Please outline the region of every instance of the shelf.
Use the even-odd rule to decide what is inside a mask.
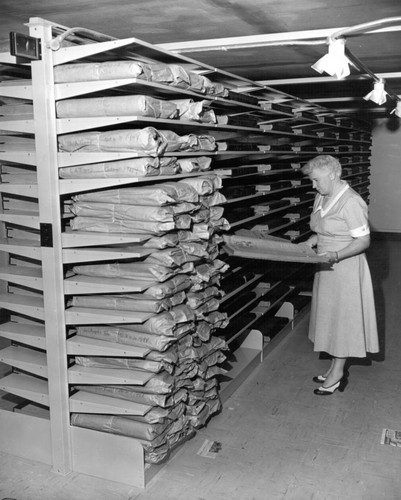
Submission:
[[[20,369],[41,377],[47,378],[48,373],[47,366],[46,353],[19,346],[11,346],[0,350],[0,361],[9,365],[15,368]]]
[[[6,163],[6,162],[18,164],[28,165],[35,166],[36,164],[36,155],[34,151],[5,151],[0,143],[0,160]]]
[[[146,153],[142,153],[133,151],[131,152],[62,152],[58,153],[58,167],[60,168],[72,166],[76,166],[84,164],[99,163],[110,161],[126,160],[133,158],[138,158],[148,156]],[[162,155],[164,157],[179,157],[220,156],[232,156],[238,155],[242,157],[245,155],[257,155],[263,157],[273,153],[256,150],[242,151],[235,150],[235,151],[222,150],[208,151],[201,150],[197,151],[181,151],[169,152]],[[296,157],[296,153],[289,151],[291,152],[279,152],[282,154],[289,154]]]
[[[41,349],[46,349],[45,327],[40,325],[27,324],[14,322],[8,322],[0,325],[0,336],[8,339],[12,341],[24,344]]]
[[[109,278],[105,279],[100,277],[96,277],[77,275],[64,280],[64,292],[68,295],[86,294],[107,293],[125,293],[142,292],[151,286],[155,284],[155,282],[143,281],[139,281],[121,278]]]
[[[256,317],[227,340],[227,344],[229,345],[235,340],[252,327],[259,319],[265,315],[271,310],[279,305],[284,301],[287,296],[293,292],[293,289],[291,289],[286,292],[278,299],[274,302],[270,304],[265,306],[258,305],[250,312],[255,313]]]
[[[0,96],[16,98],[26,99],[33,100],[33,92],[32,87],[31,80],[16,80],[14,81],[4,81],[0,82]],[[8,57],[13,57],[12,55]]]
[[[362,186],[366,184],[369,184],[369,181],[363,181],[365,182],[361,182],[356,184],[352,184],[351,187],[354,188]]]
[[[177,127],[181,127],[197,129],[231,131],[235,132],[240,131],[263,134],[277,134],[277,131],[264,130],[258,127],[252,127],[224,124],[199,122],[194,120],[192,121],[186,121],[178,119],[155,118],[135,115],[122,115],[120,116],[105,116],[70,118],[58,118],[56,124],[58,134],[63,134],[82,131],[89,129],[108,127],[132,123],[134,128],[162,125],[158,128],[168,129]]]
[[[65,320],[67,325],[109,324],[121,323],[143,323],[149,318],[154,315],[154,313],[119,311],[79,307],[71,307],[65,310]]]
[[[33,402],[47,406],[49,405],[48,382],[38,378],[23,374],[13,373],[0,379],[0,390],[2,390]]]
[[[265,197],[267,195],[271,193],[267,191],[268,192],[261,192],[254,194],[246,196],[235,198],[230,198],[224,203],[227,205],[238,203],[240,203],[246,201],[252,202],[252,200],[256,200],[256,199]]]
[[[81,248],[79,249],[75,248],[63,249],[63,263],[66,264],[81,262],[88,262],[113,260],[135,258],[140,258],[148,255],[154,250],[148,248],[139,246],[137,247],[132,246],[132,247],[124,249],[118,248],[105,248],[99,247]]]
[[[38,198],[38,186],[35,184],[24,184],[8,183],[2,182],[4,183],[0,183],[0,192],[33,198]]]
[[[90,393],[86,393],[82,391],[78,391],[69,398],[69,411],[75,413],[86,413],[126,415],[144,416],[151,408],[150,406],[128,401]]]
[[[292,138],[296,141],[307,139],[311,139],[318,143],[324,141],[327,145],[333,142],[337,143],[338,139],[327,137],[321,137],[316,135],[301,133],[297,133],[291,130],[285,131],[268,127],[262,123],[253,126],[195,121],[176,119],[159,118],[137,115],[122,115],[114,116],[62,117],[57,119],[56,124],[57,134],[64,134],[83,131],[96,128],[97,129],[132,123],[134,128],[152,126],[156,127],[159,125],[163,128],[180,128],[200,130],[204,129],[212,131],[215,130],[239,132],[240,131],[263,136],[276,136]],[[341,139],[342,142],[349,143],[364,143],[363,141],[352,139]],[[210,100],[213,104],[213,97],[203,95],[201,96],[197,95],[198,98]],[[220,98],[219,104],[227,104],[226,101]],[[263,114],[264,110],[259,108],[258,113]],[[228,101],[231,105],[232,101]]]
[[[41,260],[41,249],[40,244],[38,241],[13,238],[5,239],[7,238],[0,238],[0,250],[8,253],[30,258],[36,260]]]
[[[108,342],[77,335],[67,340],[67,354],[71,355],[94,356],[106,356],[127,357],[144,358],[150,351],[150,349],[126,345],[119,344],[112,342]]]
[[[58,158],[58,167],[60,168],[85,164],[96,163],[100,163],[110,161],[126,160],[132,158],[137,158],[148,155],[135,152],[60,152],[57,154]]]
[[[281,280],[271,285],[265,285],[262,281],[254,290],[258,295],[228,318],[231,320],[244,310],[249,308],[250,305],[254,304],[259,301],[265,296],[272,292],[280,285],[284,284],[284,280]],[[292,288],[285,291],[283,295],[271,304],[269,300],[269,305],[266,311],[272,308],[279,302],[283,300],[292,290]]]
[[[34,123],[33,118],[27,119],[17,118],[11,119],[7,117],[0,117],[0,130],[4,131],[21,132],[19,133],[34,134]],[[1,86],[0,89],[1,91]]]
[[[0,307],[13,311],[20,314],[30,316],[40,320],[44,320],[44,303],[42,297],[36,297],[25,295],[13,294],[0,294]]]
[[[342,178],[344,180],[355,177],[361,176],[369,176],[370,174],[369,170],[364,172],[354,172],[350,174],[343,175]]]
[[[235,170],[242,170],[247,167],[247,168],[254,167],[251,165],[246,166],[242,166],[227,168],[214,168],[213,173],[220,176],[225,180],[225,178],[233,180],[240,179],[245,177],[260,176],[272,176],[277,175],[294,172],[294,169],[281,169],[273,170],[266,168],[266,170],[262,170],[256,171],[250,173],[237,175]],[[267,164],[266,167],[270,167]]]
[[[6,266],[0,266],[0,279],[27,287],[32,288],[38,290],[43,290],[42,270],[38,268],[15,265],[10,265]]]
[[[248,150],[224,150],[206,151],[202,150],[196,151],[190,151],[168,152],[162,156],[169,157],[213,156],[241,157],[250,156],[265,158],[265,157],[278,156],[282,159],[285,158],[296,158],[302,156],[315,156],[319,153],[313,150],[309,151],[277,150],[259,150],[252,149]],[[144,153],[132,152],[63,152],[58,154],[58,164],[59,168],[84,164],[123,160],[148,156]],[[353,154],[351,151],[335,153],[339,155]],[[353,153],[364,154],[360,150]]]
[[[121,91],[121,87],[128,87],[127,92],[130,92],[130,88],[135,88],[140,87],[143,83],[144,89],[152,88],[152,82],[148,82],[137,78],[124,78],[126,79],[88,81],[84,82],[79,82],[57,83],[54,86],[55,96],[55,100],[66,99],[99,92],[101,91],[117,89]],[[197,94],[190,92],[189,95],[198,97]],[[169,90],[173,91],[172,87],[168,87]]]
[[[124,91],[127,95],[134,93],[148,94],[155,96],[166,98],[189,98],[210,101],[212,107],[218,106],[225,108],[239,107],[258,114],[263,115],[276,113],[275,111],[265,110],[261,107],[231,100],[217,96],[198,93],[192,90],[168,85],[137,78],[124,78],[115,80],[105,80],[78,82],[60,83],[55,83],[55,96],[56,100],[70,98],[105,91],[110,95],[111,93],[121,95]],[[117,91],[113,92],[114,89],[118,89]]]
[[[293,225],[305,220],[309,220],[310,219],[310,215],[307,215],[307,216],[300,218],[295,221],[292,221],[284,224],[280,226],[275,227],[267,231],[267,234],[272,234],[283,229],[288,228]]]
[[[113,59],[120,58],[138,59],[142,61],[155,60],[167,64],[179,64],[193,71],[205,74],[212,73],[214,81],[225,83],[229,89],[233,80],[238,88],[240,84],[258,88],[266,94],[270,93],[270,98],[279,97],[291,97],[282,92],[242,77],[203,63],[180,54],[167,51],[158,46],[152,45],[136,38],[127,38],[125,39],[115,39],[108,41],[63,48],[53,52],[53,64],[56,65],[71,62],[77,59],[88,58],[92,56],[99,55]],[[213,99],[218,99],[211,94],[208,98]],[[198,95],[203,96],[200,92]],[[82,82],[83,86],[86,82]]]
[[[112,178],[114,177],[104,178],[60,179],[59,184],[60,190],[60,194],[69,194],[96,189],[108,188],[110,187],[153,182],[166,181],[180,181],[180,179],[191,177],[195,177],[212,174],[214,170],[210,170],[206,171],[202,171],[185,173],[168,175],[157,175],[137,177],[126,177]]]
[[[290,205],[269,211],[269,210],[265,213],[255,215],[239,221],[230,222],[231,229],[234,229],[243,225],[256,222],[262,219],[271,214],[279,212],[296,205],[297,204],[292,204],[294,205]],[[281,229],[285,227],[290,224],[287,223],[281,226],[272,228],[268,233]],[[277,190],[279,191],[266,192],[266,194],[273,194],[282,190]],[[286,188],[283,190],[293,189],[295,188]]]
[[[270,288],[264,288],[258,287],[259,285],[253,290],[256,294],[256,296],[246,304],[241,307],[227,319],[229,319],[229,322],[241,313],[246,310],[251,306],[258,301],[265,295],[270,291]]]
[[[3,211],[0,215],[0,221],[12,224],[28,227],[32,229],[40,229],[39,214],[33,214],[32,212],[24,211],[13,211]]]
[[[251,278],[250,280],[246,281],[237,288],[231,292],[222,297],[220,301],[221,304],[229,300],[236,295],[240,293],[245,289],[252,285],[252,284],[256,283],[262,279],[263,279],[263,274],[258,274]]]
[[[237,332],[231,337],[226,341],[228,345],[245,333],[246,331],[251,329],[253,324],[255,323],[265,314],[270,307],[268,306],[264,307],[260,306],[258,306],[254,308],[256,309],[251,310],[250,312],[255,315],[255,318]]]
[[[107,368],[107,369],[91,367],[92,368],[74,365],[68,369],[68,380],[70,384],[107,384],[130,385],[145,385],[154,375],[153,373],[144,371]]]
[[[83,231],[69,231],[61,234],[61,240],[63,248],[80,247],[89,247],[102,245],[125,244],[141,243],[149,239],[151,235],[147,235],[128,233],[107,233]]]

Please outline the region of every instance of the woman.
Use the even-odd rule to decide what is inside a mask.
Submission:
[[[341,180],[341,165],[337,159],[329,155],[320,155],[307,162],[302,169],[303,174],[308,175],[317,193],[309,225],[314,233],[305,243],[311,247],[317,246],[317,253],[325,256],[328,260],[328,264],[320,264],[314,279],[309,330],[309,337],[314,343],[314,350],[328,353],[332,356],[331,365],[324,374],[314,377],[314,381],[323,384],[313,392],[317,395],[332,395],[337,389],[342,391],[346,385],[345,364],[348,357],[365,357],[367,352],[374,353],[379,351],[373,291],[370,273],[364,251],[371,245],[366,202],[345,181]]]

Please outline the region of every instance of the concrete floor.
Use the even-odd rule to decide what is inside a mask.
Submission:
[[[383,428],[401,430],[401,338],[399,334],[401,282],[400,241],[374,241],[368,254],[374,282],[382,348],[381,354],[365,363],[351,361],[349,383],[345,392],[322,398],[314,395],[312,376],[322,372],[328,362],[315,354],[307,337],[307,316],[296,328],[268,357],[225,404],[224,410],[180,449],[143,490],[74,473],[66,477],[53,474],[47,466],[0,453],[0,497],[21,500],[341,500],[401,500],[401,448],[379,444]],[[198,453],[206,440],[221,442],[221,448],[214,458],[206,458]]]

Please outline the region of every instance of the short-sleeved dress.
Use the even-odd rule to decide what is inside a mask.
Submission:
[[[328,353],[336,357],[365,357],[367,352],[374,353],[379,351],[376,317],[372,283],[366,256],[362,253],[333,264],[320,264],[314,278],[309,331],[309,338],[314,344],[315,351]],[[316,197],[309,227],[318,235],[318,253],[329,251],[339,251],[349,245],[353,238],[369,235],[368,212],[366,203],[346,182],[341,190],[326,207],[322,208],[323,198],[319,193]]]

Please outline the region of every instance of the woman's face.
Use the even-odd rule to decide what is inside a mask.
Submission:
[[[318,169],[314,168],[308,178],[312,181],[313,188],[320,194],[324,196],[330,195],[333,191],[334,181],[335,175],[323,169]]]

